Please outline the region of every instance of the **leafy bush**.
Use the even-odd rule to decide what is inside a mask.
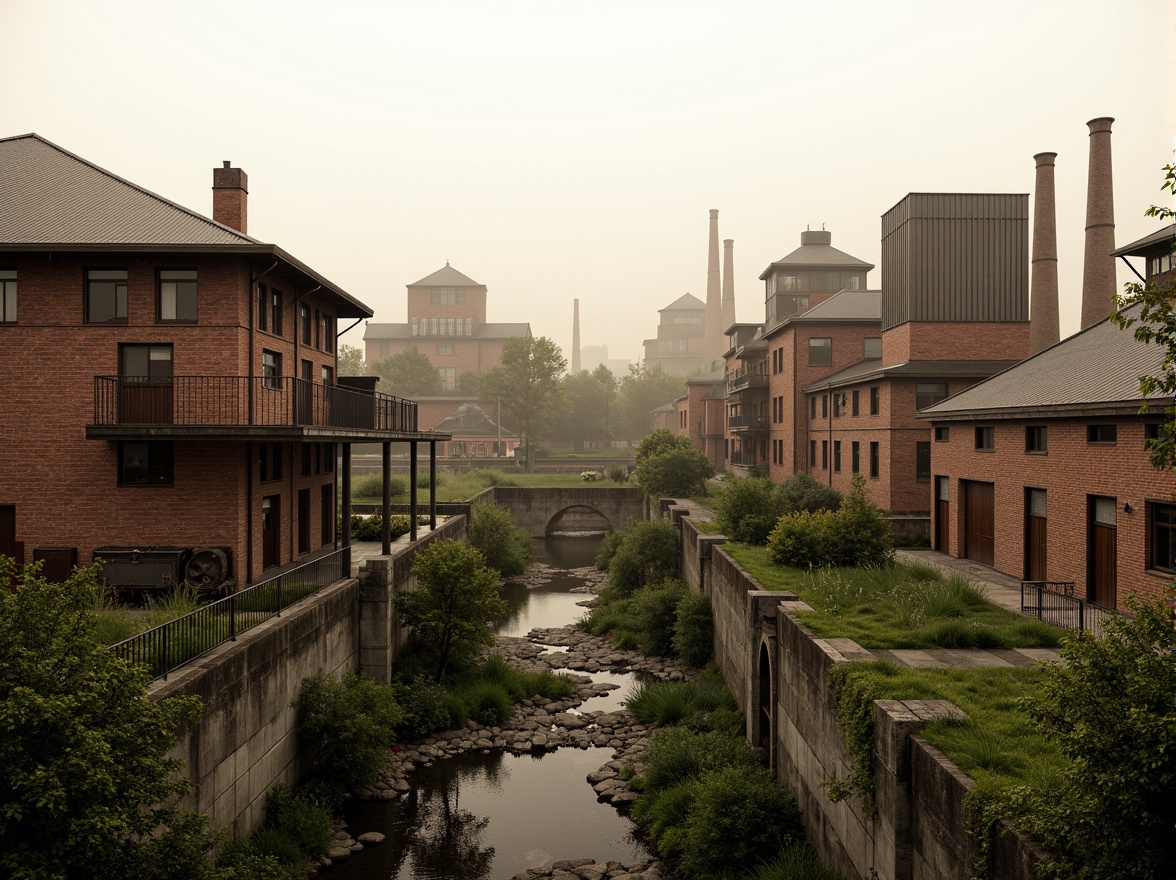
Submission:
[[[218,880],[304,880],[306,873],[305,861],[300,858],[285,863],[273,855],[263,851],[255,838],[236,838],[228,841],[217,858],[213,875]],[[296,847],[292,847],[285,841],[283,847],[287,855],[293,858],[296,854]],[[276,840],[282,839],[280,835],[272,832],[271,837]]]
[[[651,432],[642,439],[635,453],[635,464],[639,468],[652,457],[672,451],[692,448],[689,439],[664,428]]]
[[[479,483],[487,487],[498,486],[510,487],[518,485],[518,481],[499,470],[493,469],[475,469],[470,472],[470,476],[474,478]]]
[[[627,530],[609,564],[609,584],[620,596],[628,596],[646,583],[662,579],[676,574],[680,547],[678,532],[673,523],[665,520],[648,520],[635,523]]]
[[[634,594],[632,608],[638,627],[639,642],[643,653],[653,656],[673,656],[673,640],[677,606],[687,592],[686,584],[675,578],[668,578],[659,582],[647,585]]]
[[[379,499],[383,497],[383,477],[379,474],[363,475],[353,480],[352,487],[352,497]],[[408,495],[408,476],[396,475],[389,475],[389,485],[391,497],[398,497]]]
[[[691,666],[698,668],[703,666],[711,660],[713,653],[713,617],[709,598],[705,593],[687,592],[679,602],[676,613],[672,643],[674,652],[682,661]]]
[[[527,531],[514,525],[508,509],[486,502],[477,502],[472,506],[469,535],[470,545],[482,553],[488,565],[504,576],[518,575],[525,571],[530,561],[532,549],[532,539]]]
[[[435,732],[446,729],[450,721],[450,710],[448,702],[448,690],[425,675],[418,675],[406,680],[401,680],[393,683],[393,693],[402,710],[403,716],[401,721],[394,729],[395,740],[401,741],[418,739]]]
[[[687,497],[693,495],[706,495],[706,481],[714,475],[714,467],[704,453],[691,447],[688,440],[681,438],[686,441],[686,446],[647,457],[638,467],[635,481],[647,497]]]
[[[589,470],[581,473],[580,475],[582,480],[586,482],[596,482],[604,479],[605,474],[601,471],[595,470]]]
[[[750,874],[749,880],[843,880],[843,876],[834,869],[823,865],[812,850],[808,843],[794,845],[787,848],[777,857],[763,864]]]
[[[682,724],[696,731],[718,730],[731,735],[742,734],[743,718],[734,699],[726,687],[719,672],[715,671],[696,680],[685,682],[643,682],[626,701],[626,705],[643,724],[663,726]],[[736,721],[733,725],[729,716],[734,716]]]
[[[351,523],[353,540],[360,541],[382,541],[383,535],[383,519],[379,512],[366,517],[356,514],[352,515]],[[411,524],[410,517],[403,515],[394,515],[389,518],[391,539],[395,540],[404,535],[409,533]]]
[[[626,483],[630,480],[627,468],[621,465],[611,465],[606,468],[605,472],[609,480],[616,483]]]
[[[795,474],[776,488],[774,495],[774,509],[777,516],[791,514],[803,511],[814,513],[821,511],[836,511],[843,501],[841,493],[829,486],[819,482],[806,472],[801,471]]]
[[[296,704],[298,741],[310,761],[312,774],[326,782],[348,789],[371,783],[388,764],[388,748],[393,742],[393,732],[404,716],[391,688],[350,670],[341,677],[321,671],[303,680]]]
[[[333,816],[327,808],[311,794],[292,791],[287,785],[279,784],[272,789],[266,799],[266,826],[275,830],[291,841],[304,859],[321,859],[327,855],[330,842],[330,826]]]
[[[491,681],[477,681],[460,688],[454,694],[461,701],[469,718],[484,726],[499,725],[509,718],[514,704],[510,694],[504,686]]]
[[[759,766],[759,761],[754,752],[739,738],[716,732],[699,732],[678,727],[656,732],[642,758],[646,768],[642,777],[644,792],[661,791],[702,776],[706,772],[732,766]]]
[[[850,494],[844,498],[837,512],[803,510],[782,516],[768,540],[771,559],[777,564],[795,567],[818,567],[834,565],[852,567],[888,566],[893,560],[893,549],[889,521],[868,499],[865,492],[865,477],[855,473]]]
[[[732,541],[751,544],[764,544],[778,517],[772,482],[764,478],[751,478],[741,479],[728,476],[724,483],[723,491],[718,503],[717,512],[718,525]]]
[[[614,556],[624,539],[625,533],[620,531],[606,532],[602,540],[594,561],[595,567],[599,570],[607,570]]]
[[[836,514],[828,511],[811,512],[800,511],[795,513],[782,516],[769,536],[768,543],[770,556],[774,564],[802,568],[830,565],[834,554],[832,544]]]
[[[743,764],[712,771],[694,782],[692,802],[682,825],[668,832],[675,840],[675,848],[680,852],[679,863],[687,875],[713,876],[726,872],[745,872],[786,846],[803,840],[799,809],[794,798],[777,784],[769,770],[758,766]]]

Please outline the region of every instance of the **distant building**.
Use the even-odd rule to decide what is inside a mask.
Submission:
[[[717,472],[723,469],[725,457],[725,436],[726,378],[722,369],[689,377],[686,381],[687,394],[677,399],[678,423],[676,434],[689,437],[693,447],[705,454]]]
[[[627,359],[609,359],[608,345],[591,345],[581,347],[581,359],[582,369],[591,372],[601,365],[606,366],[614,376],[618,379],[627,375],[632,362]]]
[[[506,339],[531,336],[529,323],[487,323],[487,287],[471,279],[446,263],[444,267],[407,287],[407,323],[368,323],[364,332],[365,360],[368,365],[414,348],[426,356],[438,369],[444,391],[457,390],[459,375],[468,372],[476,373],[499,364]]]
[[[656,338],[644,340],[644,365],[648,370],[661,366],[668,374],[684,376],[701,371],[710,366],[704,355],[706,305],[693,295],[687,293],[659,311],[659,321]]]
[[[442,444],[441,457],[486,458],[509,456],[521,443],[518,435],[499,426],[497,422],[475,404],[465,403],[458,406],[456,410],[438,422],[437,431],[451,435],[451,440]]]

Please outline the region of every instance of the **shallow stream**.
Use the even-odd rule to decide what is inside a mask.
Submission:
[[[393,878],[403,880],[506,880],[529,868],[548,867],[553,860],[579,858],[633,862],[649,855],[641,843],[631,837],[632,824],[612,807],[599,801],[585,777],[612,758],[611,748],[561,749],[538,756],[493,750],[445,759],[415,771],[408,779],[414,788],[398,800],[353,802],[345,814],[352,834],[378,830],[386,835],[385,843],[362,851],[324,873],[326,880]],[[558,627],[572,623],[583,614],[584,593],[569,592],[584,583],[583,577],[556,573],[543,586],[508,585],[503,588],[510,610],[498,633],[521,638],[536,627]],[[600,540],[596,537],[551,537],[535,543],[535,560],[559,570],[591,566]],[[632,674],[593,673],[592,680],[616,683],[619,688],[583,703],[579,711],[614,711],[636,680]]]

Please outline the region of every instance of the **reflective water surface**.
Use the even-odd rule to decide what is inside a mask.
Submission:
[[[584,777],[612,758],[611,749],[561,749],[539,757],[491,751],[450,758],[414,772],[409,778],[414,790],[394,802],[353,802],[347,809],[348,828],[355,835],[372,830],[386,834],[386,843],[366,849],[329,870],[325,876],[339,880],[383,878],[434,880],[506,880],[531,867],[548,867],[553,860],[577,857],[630,862],[648,855],[642,844],[631,837],[632,824],[609,805],[600,803]],[[511,610],[498,632],[521,637],[537,627],[558,627],[574,622],[586,610],[577,605],[586,594],[568,592],[583,583],[581,578],[561,574],[542,586],[506,585],[503,590]],[[600,538],[553,537],[535,542],[535,559],[556,569],[591,567]],[[629,673],[594,673],[593,680],[617,683],[619,688],[584,703],[580,711],[615,711],[636,679]]]

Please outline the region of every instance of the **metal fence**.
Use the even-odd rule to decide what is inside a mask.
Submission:
[[[146,666],[151,672],[152,679],[167,678],[169,673],[265,621],[277,616],[296,602],[341,579],[341,564],[349,549],[335,551],[182,616],[111,646],[111,650],[125,660]]]
[[[1097,637],[1102,638],[1104,620],[1112,616],[1122,616],[1121,612],[1075,596],[1075,582],[1021,581],[1021,610],[1024,614],[1061,627],[1088,631]]]

